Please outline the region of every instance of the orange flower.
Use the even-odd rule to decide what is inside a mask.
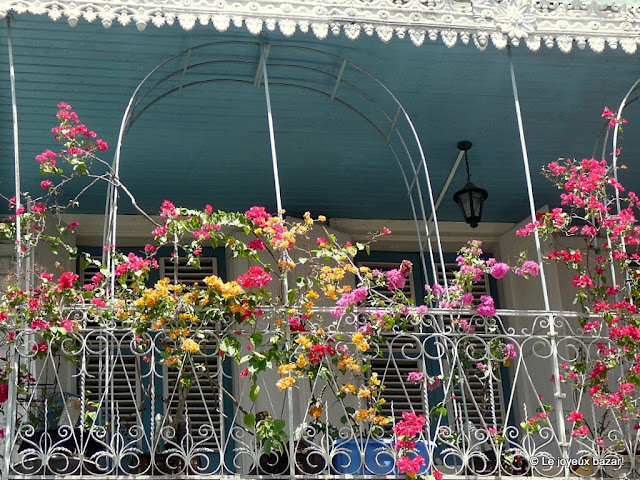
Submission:
[[[340,387],[340,393],[351,393],[351,394],[355,393],[355,386],[350,383],[346,383],[346,384]]]
[[[200,350],[199,345],[193,340],[188,338],[184,338],[182,344],[181,349],[187,352],[192,353],[198,353]]]
[[[282,391],[291,387],[292,387],[295,382],[296,381],[294,377],[287,376],[280,379],[276,384],[277,387],[279,391]]]
[[[323,411],[323,407],[315,405],[310,408],[308,413],[315,418],[318,419],[322,416]]]

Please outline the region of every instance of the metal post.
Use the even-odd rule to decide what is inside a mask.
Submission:
[[[551,351],[552,373],[556,379],[560,378],[558,359],[557,333],[554,325],[555,318],[551,312],[544,270],[543,259],[539,235],[537,229],[533,231],[538,262],[540,266],[540,277],[542,288],[544,306],[547,313],[548,323],[548,334]],[[535,202],[533,194],[528,155],[516,81],[515,74],[510,46],[507,46],[511,80],[521,146],[526,179],[530,210],[532,221],[536,220]],[[562,400],[564,396],[561,390],[561,383],[557,380],[554,384],[554,398],[559,445],[562,457],[568,459],[568,450],[569,444],[567,440]],[[570,470],[565,465],[565,478],[569,478]]]
[[[283,212],[277,155],[275,139],[273,118],[271,104],[268,75],[266,64],[266,59],[269,49],[268,45],[262,45],[261,60],[262,72],[265,94],[271,151],[274,180],[278,217],[282,219]],[[289,391],[287,395],[288,416],[287,421],[289,429],[289,448],[288,452],[289,458],[289,475],[291,479],[295,478],[296,472],[296,463],[294,439],[294,423],[293,410],[294,406],[292,393]],[[286,274],[281,279],[281,286],[282,290],[281,294],[282,301],[285,302],[287,298],[288,286],[288,279]],[[291,333],[288,327],[286,333],[287,344],[289,344]]]
[[[8,354],[8,359],[10,371],[8,375],[8,399],[6,403],[6,408],[5,417],[6,421],[4,434],[5,434],[3,458],[2,476],[2,480],[7,480],[10,472],[11,460],[11,454],[12,448],[16,434],[15,431],[17,396],[17,384],[19,372],[18,357],[15,344],[11,344]]]
[[[15,78],[15,71],[13,53],[13,48],[10,21],[10,17],[6,16],[8,51],[12,108],[13,141],[14,145],[14,166],[15,188],[15,206],[16,212],[21,205],[20,159],[19,152],[19,143],[18,120]],[[20,249],[21,239],[21,216],[16,214],[15,220],[16,230],[16,270],[18,277],[19,284],[24,287],[22,284],[26,280],[26,276],[22,270],[22,253]]]
[[[263,76],[267,111],[267,117],[272,160],[272,164],[274,179],[274,183],[276,198],[276,203],[279,217],[281,217],[282,205],[277,155],[275,139],[273,118],[271,104],[269,85],[266,63],[266,55],[267,45],[262,45],[263,53],[261,56],[262,72]]]

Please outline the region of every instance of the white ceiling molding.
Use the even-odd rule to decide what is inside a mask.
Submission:
[[[255,36],[265,29],[272,31],[278,29],[286,36],[291,36],[298,30],[304,33],[311,32],[320,39],[343,33],[351,40],[363,35],[375,36],[388,43],[394,36],[400,39],[407,37],[417,46],[439,39],[450,48],[459,41],[465,44],[471,41],[482,51],[491,43],[501,50],[509,43],[515,46],[523,44],[533,51],[538,51],[543,43],[549,49],[555,45],[566,54],[575,46],[581,49],[589,48],[600,54],[607,46],[614,51],[619,47],[628,54],[635,54],[640,38],[640,5],[631,5],[619,0],[458,0],[293,0],[288,2],[268,0],[241,1],[223,0],[77,0],[73,2],[33,0],[0,0],[0,18],[12,12],[45,15],[56,21],[64,18],[73,27],[82,19],[88,22],[100,21],[106,29],[116,22],[125,25],[134,23],[141,32],[150,23],[157,27],[177,23],[186,30],[192,30],[196,24],[211,25],[219,31],[226,31],[232,23],[236,27],[244,26]]]

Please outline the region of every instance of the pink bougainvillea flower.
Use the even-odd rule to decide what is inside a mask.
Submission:
[[[247,245],[248,248],[258,251],[262,251],[266,249],[266,247],[264,243],[261,239],[257,239],[250,241]]]
[[[249,271],[245,274],[238,277],[237,282],[241,286],[246,288],[259,287],[263,287],[267,285],[271,282],[272,278],[270,274],[263,269],[263,267],[257,266],[249,267]]]
[[[404,456],[400,457],[396,463],[396,466],[399,472],[407,474],[409,477],[413,477],[420,469],[420,468],[426,464],[425,459],[419,455],[412,458],[408,456]]]
[[[405,287],[406,280],[405,276],[397,269],[392,269],[385,273],[387,280],[387,285],[390,290],[400,290]]]
[[[481,299],[481,303],[476,310],[479,315],[487,316],[491,316],[495,314],[496,310],[494,305],[494,301],[492,297],[487,295],[482,295],[480,301]]]
[[[57,284],[60,289],[71,289],[76,281],[78,280],[79,276],[72,272],[67,272],[62,273],[59,278]]]
[[[490,272],[491,276],[498,280],[502,278],[509,272],[510,268],[506,263],[499,262],[494,264],[493,265]]]
[[[53,183],[51,180],[47,179],[42,181],[41,181],[40,185],[42,189],[47,189],[53,185]]]
[[[93,298],[91,301],[92,304],[99,307],[106,307],[106,303],[105,303],[104,299],[100,298]]]
[[[177,216],[176,208],[173,203],[168,200],[165,199],[162,204],[161,207],[161,211],[160,216],[164,218],[168,217],[172,218]]]
[[[245,212],[245,217],[260,226],[263,226],[272,216],[266,212],[265,208],[261,206],[254,206]]]
[[[581,412],[575,411],[573,411],[568,415],[567,420],[571,422],[575,422],[584,420],[584,416]]]

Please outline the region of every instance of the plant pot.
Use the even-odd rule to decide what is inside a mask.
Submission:
[[[395,463],[394,455],[391,450],[391,439],[359,439],[346,439],[338,440],[334,443],[334,447],[332,465],[336,472],[341,474],[364,475],[394,475]]]
[[[391,475],[400,474],[395,467],[395,452],[392,447],[392,438],[371,439],[347,439],[339,440],[334,443],[333,460],[332,464],[336,472],[344,474],[363,475]],[[435,443],[431,442],[429,449],[426,441],[418,441],[415,450],[415,454],[423,457],[426,461],[417,474],[426,474],[430,472],[431,468],[428,451],[435,451]]]

